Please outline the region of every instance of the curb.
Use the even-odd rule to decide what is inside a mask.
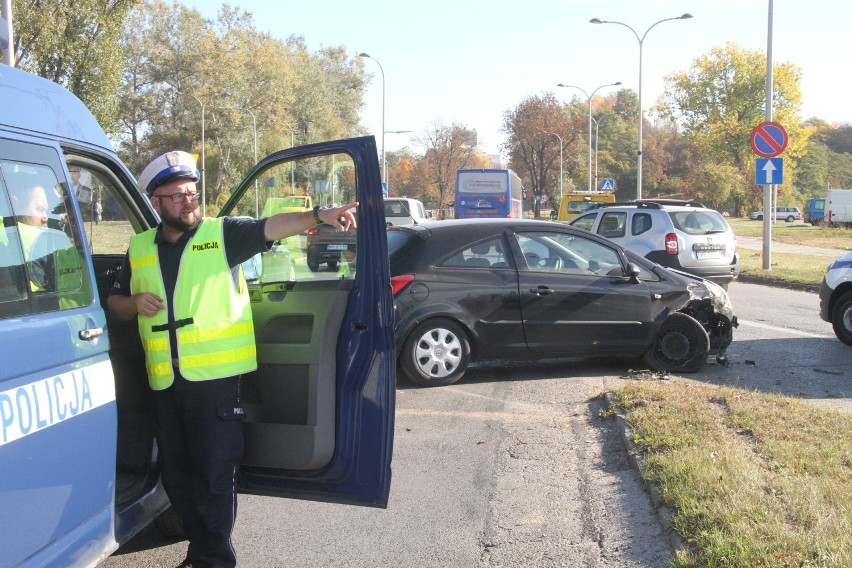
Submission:
[[[620,430],[630,464],[642,478],[643,484],[650,495],[658,519],[673,548],[677,550],[686,548],[687,544],[677,531],[673,527],[672,523],[673,513],[671,509],[664,500],[659,488],[656,484],[646,481],[642,475],[645,459],[643,452],[634,444],[632,429],[612,399],[611,393],[607,392],[604,397],[607,408],[613,411]]]

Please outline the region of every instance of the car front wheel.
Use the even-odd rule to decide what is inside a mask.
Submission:
[[[848,292],[839,298],[833,307],[831,319],[834,331],[840,341],[848,345],[852,345],[852,292]]]
[[[706,362],[710,346],[709,336],[702,326],[697,320],[686,314],[677,312],[669,315],[661,326],[654,343],[645,354],[645,363],[655,370],[664,371],[697,372]]]
[[[786,222],[791,223],[795,221],[795,217],[793,216],[789,216],[786,218]]]
[[[420,323],[410,334],[404,344],[400,357],[400,363],[403,371],[412,381],[423,386],[440,386],[452,384],[458,381],[466,371],[470,357],[470,348],[466,333],[460,325],[451,320],[443,318],[437,318]]]

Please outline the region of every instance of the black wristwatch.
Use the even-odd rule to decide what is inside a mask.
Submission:
[[[318,205],[313,208],[313,218],[316,224],[320,224],[323,223],[319,215],[320,211],[324,210],[325,208],[321,206]]]

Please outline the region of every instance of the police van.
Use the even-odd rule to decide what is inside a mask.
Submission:
[[[159,480],[159,464],[144,358],[135,322],[122,322],[105,313],[106,297],[132,235],[157,225],[157,215],[88,109],[72,93],[51,82],[0,63],[0,407],[0,566],[94,566],[158,517],[163,527],[170,527],[169,504]],[[278,243],[245,265],[254,318],[259,369],[243,380],[245,454],[239,474],[240,492],[381,507],[386,507],[390,486],[395,394],[395,353],[381,182],[374,137],[362,137],[288,149],[265,157],[233,191],[221,214],[257,216],[266,202],[289,195],[292,170],[313,189],[333,185],[340,202],[358,200],[357,262],[347,274],[307,270],[299,236]]]

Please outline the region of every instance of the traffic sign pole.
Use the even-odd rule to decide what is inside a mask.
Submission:
[[[788,134],[781,124],[768,120],[771,116],[771,97],[767,105],[767,120],[759,124],[752,130],[750,140],[753,151],[767,160],[756,160],[756,178],[758,184],[763,183],[764,187],[764,218],[763,269],[771,270],[771,231],[770,218],[774,221],[772,197],[775,184],[781,182],[780,176],[783,171],[783,161],[775,157],[784,151],[788,143]],[[777,169],[779,176],[777,182],[774,174]],[[771,21],[771,7],[770,9],[770,23]]]

